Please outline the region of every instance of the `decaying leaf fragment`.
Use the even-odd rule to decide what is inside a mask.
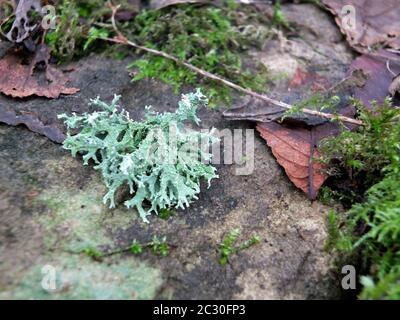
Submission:
[[[15,19],[9,31],[5,37],[10,41],[16,43],[21,43],[28,40],[33,34],[39,28],[42,14],[41,9],[42,11],[40,0],[20,0],[15,11]]]
[[[379,50],[376,55],[366,54],[360,56],[353,61],[350,67],[351,70],[361,70],[369,76],[364,86],[354,89],[354,97],[362,101],[365,106],[369,107],[372,100],[376,100],[381,105],[390,92],[394,97],[394,93],[396,85],[396,80],[393,79],[394,75],[400,74],[400,57],[383,50]]]
[[[22,52],[10,51],[0,60],[0,92],[11,97],[25,98],[33,95],[50,98],[57,98],[62,94],[73,94],[79,91],[79,89],[65,86],[69,80],[61,71],[48,64],[50,55],[46,46],[42,45],[37,50],[35,56],[31,57],[25,57]]]
[[[317,159],[319,156],[317,147],[320,141],[324,138],[337,135],[340,132],[338,123],[323,121],[316,121],[297,115],[286,118],[291,121],[291,125],[273,122],[274,118],[280,118],[284,112],[281,109],[264,104],[255,104],[251,101],[243,107],[225,112],[224,116],[233,120],[248,120],[257,122],[257,129],[260,133],[261,137],[267,142],[278,162],[285,170],[288,177],[295,185],[306,193],[310,199],[315,199],[320,188],[327,177],[323,172],[323,166]],[[354,117],[355,113],[355,109],[347,103],[348,98],[355,90],[364,86],[368,77],[362,70],[355,69],[349,75],[329,89],[323,93],[327,96],[340,96],[342,101],[338,106],[337,113],[350,117]]]
[[[383,1],[369,0],[321,0],[336,17],[335,19],[341,30],[346,36],[349,43],[354,49],[360,52],[365,53],[377,46],[388,46],[396,49],[400,49],[400,5],[399,0],[387,0]]]
[[[57,143],[61,143],[65,140],[65,135],[62,131],[58,126],[54,124],[50,124],[46,125],[41,121],[39,120],[38,116],[34,114],[26,113],[18,115],[13,111],[9,111],[1,109],[0,112],[0,122],[12,126],[25,125],[30,131],[38,133],[47,137],[52,141]]]

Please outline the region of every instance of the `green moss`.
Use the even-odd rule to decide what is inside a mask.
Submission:
[[[364,289],[360,295],[360,299],[371,300],[400,300],[400,271],[393,271],[382,277],[376,282],[374,281],[372,277],[362,277],[360,282],[364,285]]]
[[[237,240],[240,235],[241,230],[236,228],[230,231],[223,239],[219,247],[220,258],[219,259],[219,264],[223,266],[229,263],[229,259],[232,255],[237,253],[250,247],[260,242],[261,238],[257,235],[252,236],[251,238],[245,241],[238,245],[237,244]]]
[[[372,109],[368,109],[357,101],[353,101],[359,112],[359,119],[363,121],[365,125],[361,127],[355,132],[345,130],[337,137],[324,140],[319,147],[324,156],[321,160],[328,165],[334,158],[334,163],[329,172],[332,174],[347,174],[350,179],[361,181],[367,189],[381,180],[385,174],[385,168],[393,162],[398,162],[398,125],[400,113],[399,109],[391,107],[391,101],[387,99],[382,106],[372,101]],[[396,165],[391,165],[392,170],[398,170]]]
[[[345,254],[351,252],[358,252],[361,257],[361,263],[369,273],[368,277],[363,278],[364,289],[361,293],[360,298],[372,299],[377,298],[387,299],[400,298],[400,284],[398,275],[400,271],[400,145],[400,109],[392,106],[390,100],[386,100],[384,104],[380,106],[373,102],[373,109],[369,110],[357,102],[359,117],[365,124],[355,132],[345,131],[336,138],[329,138],[322,143],[321,149],[327,159],[332,158],[336,159],[333,165],[336,172],[344,172],[356,184],[362,184],[367,190],[363,196],[364,201],[354,204],[342,219],[337,218],[333,213],[329,215],[329,235],[327,247],[336,249]]]
[[[87,50],[94,42],[94,38],[90,31],[94,22],[102,22],[104,18],[110,11],[106,6],[106,0],[80,0],[76,1],[66,0],[62,0],[56,8],[57,20],[55,31],[50,29],[46,36],[45,41],[50,48],[53,57],[57,58],[59,62],[66,62],[75,58],[78,58],[89,52]],[[105,30],[101,28],[101,35],[104,36]]]
[[[288,29],[290,28],[290,24],[289,23],[285,17],[282,10],[281,5],[279,0],[275,2],[274,9],[273,21],[272,21],[274,26],[279,27],[287,28]]]
[[[144,10],[131,21],[119,24],[120,29],[132,40],[142,45],[169,53],[200,68],[227,79],[241,86],[265,93],[270,80],[266,69],[262,64],[251,59],[246,53],[249,48],[261,45],[270,33],[268,25],[272,25],[271,21],[266,21],[258,15],[254,8],[239,6],[232,1],[228,1],[219,7],[208,5],[197,6],[192,4],[171,6],[158,10]],[[97,39],[112,35],[112,28],[103,27],[109,25],[110,9],[105,6],[106,1],[85,0],[77,1],[63,0],[57,8],[57,27],[46,34],[46,42],[52,50],[52,55],[62,62],[81,57],[91,51],[115,48],[111,53],[120,56],[126,53],[121,47],[102,42],[99,47]],[[173,87],[176,92],[180,92],[183,85],[202,86],[210,99],[212,107],[222,103],[229,105],[232,97],[232,89],[214,81],[202,78],[197,74],[167,59],[149,54],[143,55],[128,66],[136,70],[133,81],[149,78],[159,79]],[[122,9],[130,5],[125,1],[121,1]]]
[[[142,245],[135,239],[132,244],[130,250],[133,254],[138,255],[142,253],[143,249]]]
[[[49,32],[46,36],[45,40],[51,50],[53,56],[57,57],[59,60],[66,61],[72,59],[76,55],[79,50],[79,46],[84,42],[83,33],[83,27],[79,23],[79,14],[74,3],[70,1],[63,1],[59,8],[60,13],[57,20],[56,29]]]
[[[151,249],[154,254],[166,257],[169,253],[169,246],[166,240],[166,237],[160,237],[160,238],[155,235],[152,240],[150,244]]]
[[[352,242],[352,237],[347,234],[341,227],[343,223],[343,218],[341,214],[332,210],[328,212],[327,222],[328,232],[328,236],[326,240],[324,250],[329,251],[338,250],[342,252],[347,252],[351,250],[353,245]]]
[[[98,250],[97,249],[92,247],[87,247],[89,248],[85,248],[83,251],[87,256],[92,258],[96,260],[100,259],[102,257],[102,253]]]
[[[86,247],[83,251],[87,256],[93,259],[101,262],[103,258],[115,255],[118,255],[122,253],[129,252],[135,255],[140,255],[146,248],[150,250],[154,255],[165,257],[169,255],[170,250],[170,246],[167,242],[166,236],[161,237],[154,235],[151,241],[146,243],[141,243],[134,239],[131,245],[127,248],[118,248],[114,250],[110,250],[108,249],[102,252],[98,249],[94,247]]]
[[[164,209],[160,210],[160,211],[158,215],[161,219],[166,220],[167,220],[171,217],[175,215],[177,213],[173,210],[167,209]]]
[[[10,16],[12,15],[14,10],[13,11],[12,1],[1,1],[0,4],[0,20],[2,24],[1,28],[3,33],[5,34],[10,31],[11,26],[15,19],[14,19]],[[5,20],[9,17],[11,18],[7,20],[7,21]]]
[[[184,6],[171,7],[155,11],[144,11],[136,17],[131,28],[130,37],[140,44],[168,53],[207,71],[232,81],[239,85],[258,91],[265,91],[268,79],[266,71],[261,64],[257,63],[256,70],[251,71],[246,68],[241,57],[248,46],[255,43],[254,39],[244,34],[245,28],[241,29],[235,24],[234,13],[227,7],[218,8],[211,6],[201,6],[188,5]],[[182,85],[201,85],[204,89],[206,94],[213,103],[230,103],[231,97],[231,89],[213,81],[202,79],[195,73],[167,59],[149,54],[145,54],[142,58],[133,62],[130,67],[135,68],[137,72],[133,79],[135,82],[144,78],[154,78],[159,79],[175,88],[176,92],[180,91]],[[262,31],[258,37],[263,38]]]

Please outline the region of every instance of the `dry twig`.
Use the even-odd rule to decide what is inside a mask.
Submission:
[[[117,35],[115,38],[100,38],[103,40],[119,44],[130,46],[140,50],[148,52],[155,55],[160,56],[173,61],[179,65],[183,66],[206,78],[216,81],[236,90],[266,102],[290,111],[294,106],[286,103],[282,101],[276,100],[265,95],[257,93],[249,89],[240,86],[236,84],[190,64],[180,60],[176,57],[161,51],[145,47],[137,44],[127,39],[118,28],[116,23],[115,16],[119,8],[119,6],[112,5],[111,0],[108,4],[112,11],[111,19],[113,28]],[[336,115],[315,110],[304,108],[301,112],[314,116],[332,120],[338,120],[357,125],[363,125],[362,121],[341,115]]]

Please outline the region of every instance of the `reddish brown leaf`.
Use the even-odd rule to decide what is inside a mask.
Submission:
[[[47,136],[51,140],[57,143],[61,143],[64,141],[65,137],[64,133],[55,125],[46,125],[38,119],[39,118],[35,115],[27,113],[21,115],[17,115],[14,111],[1,110],[0,115],[0,122],[8,124],[13,126],[22,125],[22,124],[27,126],[29,130]]]
[[[0,61],[0,92],[13,97],[23,98],[35,95],[50,98],[57,98],[62,94],[73,94],[79,91],[79,89],[65,86],[69,79],[59,70],[46,63],[49,57],[46,48],[40,47],[34,57],[28,58],[28,63],[23,64],[24,58],[15,52],[9,51]],[[41,69],[39,64],[42,64]]]
[[[323,78],[316,73],[314,72],[309,72],[301,68],[297,68],[295,73],[288,85],[290,89],[296,88],[307,85],[310,86],[313,91],[325,91],[329,86],[327,79]]]
[[[0,123],[5,123],[13,126],[24,125],[30,130],[46,136],[54,142],[61,143],[65,137],[65,126],[61,119],[58,119],[58,114],[75,112],[79,114],[86,112],[92,112],[93,110],[88,104],[89,99],[99,94],[106,100],[111,100],[115,93],[120,93],[122,89],[131,87],[130,78],[123,62],[113,59],[107,59],[97,56],[92,56],[65,66],[61,69],[67,71],[73,83],[86,84],[86,90],[82,90],[82,93],[74,95],[73,100],[71,96],[61,96],[57,99],[45,99],[34,96],[24,99],[16,99],[0,93]],[[140,91],[146,90],[146,84]],[[109,81],[111,77],[114,81]]]
[[[311,129],[295,127],[291,127],[272,122],[267,123],[258,123],[257,128],[261,135],[267,142],[279,164],[283,166],[288,177],[295,185],[309,195],[309,199],[315,199],[320,188],[327,177],[322,171],[323,167],[321,163],[316,160],[319,156],[316,146],[321,139],[330,135],[337,134],[338,130],[337,126],[332,123],[321,125]]]
[[[305,82],[309,75],[307,72],[300,68],[297,68],[295,73],[289,84],[290,89],[291,88],[294,88],[299,86],[303,84]]]
[[[327,123],[311,127],[288,126],[288,125],[271,122],[258,123],[257,129],[270,147],[279,164],[283,166],[290,180],[299,188],[309,195],[310,199],[315,199],[319,189],[327,177],[321,172],[322,166],[320,162],[313,160],[318,157],[317,147],[319,142],[324,138],[337,135],[339,131],[338,125],[334,123]],[[356,59],[353,63],[350,69],[350,75],[330,90],[334,93],[346,92],[349,88],[353,92],[355,97],[361,100],[364,104],[369,105],[371,99],[380,102],[387,96],[389,92],[388,88],[391,82],[392,76],[387,67],[386,63],[389,57],[392,57],[390,67],[392,72],[400,72],[400,66],[394,57],[383,53],[377,56],[364,55]],[[339,110],[341,114],[352,117],[354,116],[354,107],[348,106]],[[243,118],[253,120],[264,121],[259,117],[253,118],[248,114],[244,114]]]
[[[371,100],[376,100],[380,105],[387,96],[388,96],[390,92],[389,88],[393,81],[393,76],[392,72],[396,74],[400,74],[400,62],[397,55],[389,53],[381,49],[376,55],[370,55],[366,54],[359,57],[354,60],[350,67],[350,70],[361,70],[368,75],[368,79],[363,87],[354,88],[354,97],[362,101],[366,106],[370,106]]]
[[[348,43],[357,51],[367,53],[369,49],[378,45],[389,46],[396,49],[400,49],[400,5],[398,0],[387,0],[383,1],[369,0],[323,0],[322,2],[326,5],[331,12],[336,15],[336,21],[342,32],[346,35]],[[351,22],[355,16],[355,25]],[[350,4],[354,9],[348,7]]]

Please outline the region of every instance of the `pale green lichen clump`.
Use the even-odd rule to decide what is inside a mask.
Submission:
[[[95,169],[101,172],[108,191],[103,199],[104,204],[110,202],[110,208],[115,207],[115,192],[124,185],[128,185],[132,198],[124,202],[127,208],[135,207],[144,221],[148,222],[147,216],[153,212],[157,213],[161,209],[175,207],[185,208],[195,199],[200,191],[200,179],[206,179],[210,185],[211,179],[217,178],[216,169],[210,163],[212,155],[208,151],[208,146],[218,140],[209,132],[200,132],[185,130],[184,121],[188,120],[199,125],[200,119],[196,116],[196,111],[199,106],[206,105],[209,100],[198,90],[194,93],[183,95],[176,112],[156,113],[146,106],[146,115],[144,121],[138,122],[131,119],[126,111],[118,107],[119,96],[115,96],[110,106],[97,98],[90,103],[103,111],[69,116],[63,114],[58,117],[64,120],[68,130],[67,137],[63,144],[64,148],[71,151],[72,155],[82,154],[85,166],[92,159],[95,164]],[[78,134],[73,134],[71,129],[79,130]]]

